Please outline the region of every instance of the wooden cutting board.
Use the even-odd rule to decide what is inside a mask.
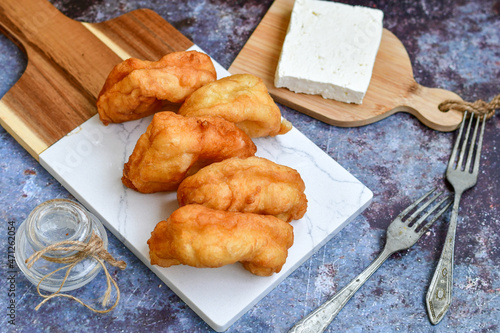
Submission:
[[[446,99],[462,100],[459,96],[452,92],[441,89],[434,89],[421,86],[414,79],[411,63],[405,48],[398,38],[388,30],[384,29],[381,44],[377,56],[370,85],[362,105],[348,104],[331,100],[324,99],[320,96],[316,96],[294,93],[286,89],[274,87],[274,76],[289,22],[294,0],[276,0],[250,38],[229,69],[229,73],[251,73],[261,77],[266,84],[271,94],[276,101],[332,125],[347,127],[362,126],[375,122],[398,112],[407,112],[412,114],[429,127],[441,131],[451,131],[457,128],[461,121],[462,114],[455,111],[444,113],[438,110],[437,106]]]
[[[194,44],[153,11],[145,9],[137,10],[108,21],[94,24],[84,23],[69,19],[61,13],[46,0],[1,0],[0,5],[0,32],[4,33],[26,53],[28,61],[26,70],[18,81],[0,100],[0,120],[3,127],[37,160],[41,152],[97,113],[95,104],[97,96],[107,76],[113,67],[123,59],[133,57],[157,61],[161,56],[174,51],[184,51]]]

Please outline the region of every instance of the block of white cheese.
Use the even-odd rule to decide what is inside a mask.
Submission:
[[[293,92],[320,95],[328,99],[332,99],[343,102],[361,104],[369,85],[376,57],[382,36],[383,24],[383,14],[381,10],[365,7],[348,5],[340,3],[316,0],[296,0],[292,11],[291,18],[275,75],[275,87],[280,88],[287,88]]]

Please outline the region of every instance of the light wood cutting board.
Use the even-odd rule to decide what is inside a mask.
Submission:
[[[26,53],[28,60],[27,68],[19,80],[3,97],[0,102],[0,120],[3,127],[37,160],[41,152],[93,116],[96,112],[96,98],[107,76],[113,67],[123,59],[133,57],[150,60],[158,60],[161,56],[174,51],[184,51],[194,44],[152,10],[145,9],[137,10],[108,21],[94,24],[84,23],[69,19],[61,13],[46,0],[1,0],[0,5],[0,32],[4,33]]]
[[[363,126],[375,122],[398,112],[407,112],[413,114],[423,123],[431,128],[442,131],[451,131],[457,128],[463,118],[461,113],[454,111],[443,113],[437,107],[441,102],[447,99],[462,100],[459,96],[452,92],[446,90],[429,88],[419,85],[414,79],[411,63],[405,48],[398,38],[388,30],[384,29],[381,44],[376,60],[370,85],[362,105],[348,104],[331,100],[324,99],[320,96],[293,93],[287,89],[274,87],[274,74],[276,69],[289,22],[294,0],[276,0],[250,38],[229,69],[229,73],[251,73],[261,77],[264,81],[274,99],[280,103],[330,124],[345,127]]]

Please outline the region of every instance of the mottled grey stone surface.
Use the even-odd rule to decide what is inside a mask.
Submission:
[[[402,208],[429,188],[436,186],[451,191],[444,179],[444,171],[455,134],[437,132],[425,127],[412,115],[398,114],[374,124],[359,128],[341,128],[328,125],[282,106],[283,115],[321,148],[370,188],[374,193],[374,201],[368,209],[232,326],[227,332],[285,332],[298,320],[335,293],[365,268],[382,248],[387,224]],[[477,186],[464,194],[460,213],[457,238],[454,298],[450,311],[439,325],[432,327],[427,318],[424,299],[445,235],[448,215],[411,249],[392,256],[357,293],[331,325],[328,331],[365,332],[500,332],[500,203],[500,118],[498,114],[487,123],[481,169]],[[65,299],[55,299],[37,312],[33,310],[41,299],[32,285],[19,273],[15,280],[16,326],[9,324],[6,307],[11,298],[8,293],[7,221],[19,226],[36,204],[52,198],[71,198],[70,194],[56,181],[4,130],[0,128],[0,230],[2,281],[0,292],[0,330],[26,332],[86,331],[95,332],[207,332],[212,330],[150,271],[116,238],[110,235],[110,252],[129,263],[125,271],[110,269],[121,290],[121,299],[117,308],[109,314],[95,314]],[[359,0],[345,2],[379,8],[385,12],[384,25],[398,36],[408,50],[417,82],[426,86],[452,90],[466,100],[489,100],[500,91],[500,2],[496,0],[391,1]],[[58,9],[73,19],[94,22],[103,21],[138,8],[151,8],[206,51],[225,67],[229,67],[271,4],[271,1],[237,1],[203,0],[171,1],[51,0]],[[0,35],[0,95],[4,94],[21,75],[26,65],[26,57],[6,38]],[[77,292],[84,300],[97,300],[104,285],[101,277]]]

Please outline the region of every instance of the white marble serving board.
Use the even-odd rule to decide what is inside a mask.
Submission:
[[[106,227],[117,237],[208,324],[216,331],[224,331],[290,274],[348,223],[368,206],[373,196],[372,192],[295,128],[283,136],[254,139],[258,148],[257,155],[296,169],[301,175],[306,185],[308,208],[306,215],[301,220],[292,222],[295,240],[282,271],[270,277],[261,277],[250,274],[239,263],[215,269],[200,269],[184,266],[165,268],[150,265],[148,242],[151,232],[159,221],[166,219],[178,206],[175,192],[142,194],[129,189],[122,185],[121,180],[123,165],[128,159],[140,135],[144,133],[152,117],[126,123],[104,126],[96,115],[50,147],[40,155],[40,163],[73,195],[103,222]],[[230,74],[220,66],[216,65],[220,77]]]

